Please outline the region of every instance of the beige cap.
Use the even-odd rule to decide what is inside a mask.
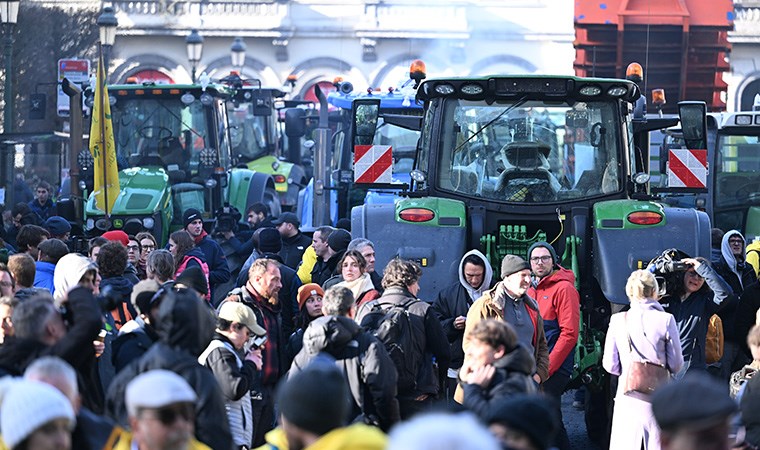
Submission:
[[[266,330],[257,323],[256,317],[251,308],[240,302],[231,302],[227,301],[222,305],[219,311],[218,317],[231,322],[237,322],[244,325],[254,334],[258,336],[262,336],[266,335]]]

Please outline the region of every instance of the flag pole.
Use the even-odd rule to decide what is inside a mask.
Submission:
[[[99,115],[98,120],[100,121],[101,159],[101,163],[103,174],[104,206],[106,218],[110,218],[110,214],[108,196],[108,186],[106,154],[106,147],[105,104],[105,80],[103,64],[103,44],[99,43],[98,75],[97,76],[99,95],[98,94],[99,108]]]

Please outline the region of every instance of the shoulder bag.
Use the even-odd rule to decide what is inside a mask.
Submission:
[[[666,361],[665,366],[648,361],[633,345],[627,325],[627,311],[625,315],[626,323],[626,331],[629,347],[632,355],[634,351],[642,360],[638,361],[632,360],[625,377],[624,394],[637,393],[651,395],[658,387],[662,385],[670,379],[670,372],[667,366],[667,340],[666,343]]]

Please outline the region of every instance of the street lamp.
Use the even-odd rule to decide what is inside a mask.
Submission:
[[[20,0],[2,0],[0,3],[0,21],[3,24],[5,36],[5,46],[4,50],[5,66],[4,106],[4,112],[3,129],[4,133],[11,133],[13,130],[13,108],[12,79],[13,67],[12,63],[13,51],[13,35],[14,27],[17,22]]]
[[[242,75],[242,70],[245,63],[245,56],[247,47],[242,38],[236,37],[233,42],[230,49],[231,51],[231,61],[233,67],[239,70],[241,77]]]
[[[105,6],[102,11],[96,22],[99,28],[100,43],[103,50],[103,58],[104,70],[107,80],[110,56],[110,52],[114,44],[116,35],[116,29],[118,25],[118,21],[114,13],[114,8],[110,6]]]
[[[201,59],[204,39],[195,28],[186,38],[185,40],[187,48],[187,56],[192,68],[191,75],[192,84],[196,82],[196,68]]]

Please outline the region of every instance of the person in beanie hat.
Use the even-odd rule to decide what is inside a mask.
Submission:
[[[303,344],[304,332],[312,321],[317,318],[323,316],[322,309],[322,303],[324,292],[320,286],[314,283],[310,283],[301,286],[298,290],[298,303],[299,311],[295,319],[296,330],[290,336],[285,348],[285,359],[283,367],[288,368],[297,354],[301,351]]]
[[[536,373],[533,377],[536,382],[540,383],[548,379],[549,354],[544,329],[543,320],[539,312],[537,302],[526,294],[531,282],[529,263],[517,255],[506,255],[502,261],[501,272],[502,280],[493,288],[485,292],[470,308],[466,317],[463,348],[466,354],[468,345],[466,337],[475,325],[480,321],[487,318],[494,318],[504,320],[512,326],[518,335],[518,342],[526,346],[534,357],[536,364]],[[456,401],[461,402],[462,396],[459,386],[455,396]]]
[[[48,450],[67,450],[71,448],[71,433],[76,422],[74,410],[68,399],[59,390],[43,382],[24,380],[6,380],[0,390],[2,390],[0,405],[0,429],[2,433],[2,440],[10,450],[21,449]]]
[[[259,449],[279,448],[325,450],[345,450],[361,448],[367,450],[381,450],[386,448],[386,438],[378,428],[359,423],[346,426],[350,409],[348,386],[341,371],[329,356],[320,356],[302,371],[289,378],[280,385],[277,396],[281,414],[281,427],[267,434],[267,444]]]
[[[126,247],[129,243],[129,237],[124,231],[118,230],[114,230],[103,233],[102,237],[110,241],[114,241],[119,242]]]
[[[662,386],[654,392],[651,403],[653,415],[660,429],[660,441],[662,450],[686,450],[707,448],[724,449],[729,448],[729,421],[738,408],[736,403],[731,399],[725,385],[705,373],[688,373],[684,378]],[[713,443],[713,446],[705,446],[706,443]]]
[[[348,231],[340,229],[336,229],[332,231],[327,239],[327,248],[323,256],[317,260],[311,273],[311,281],[322,286],[331,277],[340,273],[339,263],[347,249],[348,245],[351,240],[351,236]]]
[[[222,292],[215,294],[214,290],[215,286],[223,284],[230,280],[231,274],[226,258],[223,251],[218,243],[209,237],[207,232],[203,229],[203,219],[201,211],[194,208],[188,208],[182,215],[184,228],[194,240],[195,246],[199,248],[204,255],[209,271],[208,275],[209,287],[209,293],[207,297],[211,300],[212,304],[218,304],[226,293]]]
[[[551,448],[558,429],[559,420],[547,399],[539,395],[517,394],[501,402],[492,409],[487,420],[490,430],[502,444],[505,448],[525,450],[547,450]]]
[[[70,232],[72,228],[70,223],[64,218],[59,216],[50,216],[44,223],[44,228],[47,229],[53,239],[54,238],[59,239],[66,242],[69,238]]]
[[[538,303],[540,314],[544,321],[545,332],[549,351],[549,361],[548,378],[542,387],[543,392],[555,399],[556,410],[560,417],[560,427],[557,445],[561,450],[570,449],[570,443],[564,426],[561,420],[560,399],[572,375],[574,359],[574,351],[578,340],[580,316],[580,298],[575,286],[575,276],[573,272],[560,266],[558,257],[553,247],[546,242],[540,241],[532,244],[528,251],[528,258],[531,266],[533,281],[527,293],[532,298]]]
[[[183,272],[179,274],[175,280],[175,287],[183,287],[191,289],[197,293],[200,297],[205,299],[208,294],[208,286],[205,275],[200,267],[196,266],[188,266]]]

